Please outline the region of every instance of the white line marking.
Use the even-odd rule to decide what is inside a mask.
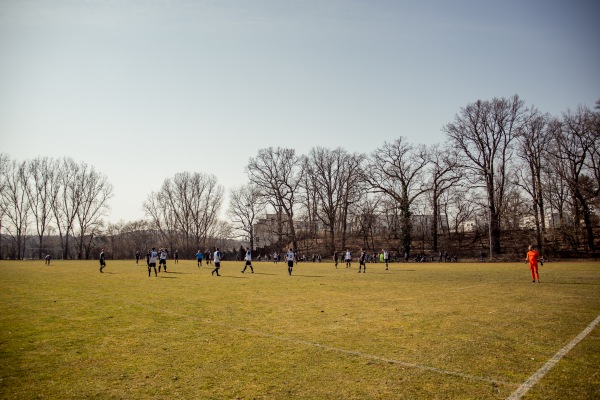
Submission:
[[[509,400],[519,400],[540,380],[572,349],[592,331],[600,322],[600,315],[595,320],[590,323],[583,331],[568,344],[557,352],[552,358],[535,373],[516,390],[506,399]]]
[[[470,380],[479,381],[498,385],[513,386],[517,386],[518,383],[504,381],[471,375],[459,372],[451,371],[424,365],[406,362],[399,360],[387,358],[351,350],[343,349],[308,341],[298,339],[275,335],[264,332],[219,322],[212,320],[191,315],[184,314],[138,303],[129,303],[140,307],[181,317],[195,319],[210,324],[241,331],[251,334],[292,343],[315,347],[327,350],[361,357],[383,362],[391,363],[403,366],[441,374],[459,377]]]

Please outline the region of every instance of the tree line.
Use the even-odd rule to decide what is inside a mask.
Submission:
[[[445,142],[428,146],[411,143],[403,136],[383,144],[369,154],[352,153],[340,147],[334,149],[314,147],[306,154],[297,154],[293,148],[261,148],[246,164],[247,184],[229,189],[229,203],[222,219],[226,191],[214,176],[198,172],[183,172],[166,179],[158,191],[150,193],[143,205],[147,219],[116,224],[106,223],[112,188],[106,177],[89,166],[69,159],[41,158],[19,162],[0,156],[1,214],[2,256],[24,258],[25,242],[29,237],[41,258],[46,235],[57,239],[63,258],[88,258],[95,247],[108,246],[116,258],[130,257],[133,249],[144,250],[151,243],[164,243],[190,258],[197,248],[235,246],[234,238],[267,253],[289,247],[307,252],[328,253],[359,246],[376,252],[382,246],[403,254],[453,252],[463,254],[485,252],[496,256],[519,251],[518,247],[533,243],[548,254],[595,255],[599,217],[600,187],[600,99],[593,109],[583,105],[555,117],[529,106],[518,95],[479,101],[464,106],[444,128]]]

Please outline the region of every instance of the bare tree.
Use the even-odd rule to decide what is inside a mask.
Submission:
[[[556,161],[557,169],[567,184],[573,199],[573,226],[578,227],[579,221],[583,218],[586,234],[586,248],[591,251],[595,249],[592,216],[592,211],[590,207],[590,202],[597,198],[600,192],[600,188],[595,184],[594,171],[588,168],[594,163],[589,163],[589,157],[593,156],[594,149],[597,145],[597,136],[594,132],[593,115],[587,107],[579,107],[576,112],[567,111],[563,116],[561,125],[562,129],[554,131],[553,144],[550,148],[552,156]]]
[[[59,189],[52,208],[54,220],[59,233],[62,250],[62,256],[64,260],[70,258],[70,243],[69,239],[73,231],[73,227],[78,207],[79,194],[77,192],[77,188],[75,176],[79,173],[80,165],[70,158],[64,158],[59,162],[60,166],[57,172],[58,174]]]
[[[224,188],[218,182],[215,176],[201,173],[193,173],[185,172],[176,174],[173,178],[169,178],[165,180],[159,192],[150,194],[143,206],[152,223],[158,227],[164,239],[168,241],[170,249],[175,246],[179,237],[183,237],[184,252],[190,253],[195,248],[206,243],[206,239],[216,231],[218,213],[222,205]]]
[[[271,148],[260,149],[257,156],[249,160],[246,170],[251,181],[264,191],[266,195],[275,206],[276,211],[281,210],[286,219],[289,234],[293,249],[297,249],[297,242],[296,231],[294,225],[294,215],[296,204],[296,198],[298,187],[301,181],[301,175],[300,160],[293,149],[275,148]]]
[[[0,191],[0,213],[9,220],[8,231],[11,235],[14,245],[14,254],[15,258],[20,259],[24,258],[25,248],[25,240],[27,233],[30,207],[26,189],[28,178],[28,170],[25,162],[12,161],[4,165],[5,170],[4,177],[2,184],[2,191]]]
[[[518,185],[532,198],[532,212],[535,224],[537,245],[539,249],[543,249],[544,245],[544,239],[546,232],[546,227],[544,193],[542,182],[542,172],[544,168],[544,161],[547,157],[546,151],[550,143],[551,138],[549,125],[550,121],[550,117],[533,108],[526,117],[519,138],[519,142],[517,153],[523,162],[525,168],[517,168]]]
[[[247,237],[250,243],[250,248],[254,250],[254,234],[253,227],[258,217],[264,209],[264,205],[262,197],[257,187],[251,184],[247,184],[230,190],[230,198],[229,207],[227,213],[230,219],[231,225],[233,230],[239,232],[241,237]]]
[[[149,217],[149,224],[157,229],[160,234],[161,240],[166,241],[171,249],[177,239],[176,219],[173,211],[168,201],[168,198],[162,191],[150,193],[147,200],[143,204],[143,208],[145,211],[147,217]]]
[[[491,253],[501,253],[501,209],[509,182],[507,178],[508,166],[511,160],[513,142],[521,130],[525,110],[523,101],[516,95],[509,99],[501,98],[495,98],[490,101],[478,101],[468,105],[455,116],[454,122],[447,124],[443,129],[447,135],[450,145],[457,149],[462,156],[462,163],[467,170],[470,182],[474,187],[483,189],[487,197],[489,213]]]
[[[433,220],[431,227],[432,243],[432,251],[438,252],[438,228],[442,222],[440,210],[440,200],[444,193],[459,182],[462,177],[457,155],[453,149],[440,149],[440,145],[436,144],[429,148],[429,157],[431,161],[430,165],[428,186],[430,187],[430,198],[432,210]]]
[[[360,174],[356,172],[361,160],[358,156],[347,153],[344,149],[340,148],[333,150],[318,147],[311,150],[304,163],[305,176],[304,185],[306,191],[314,194],[314,213],[327,229],[329,234],[329,249],[332,254],[336,248],[336,232],[340,224],[340,219],[347,218],[348,206],[354,200],[353,192],[359,190],[360,184]],[[347,222],[342,222],[344,227]]]
[[[365,250],[374,251],[377,247],[375,244],[375,238],[380,232],[378,221],[381,214],[380,206],[381,196],[372,194],[362,197],[355,207],[353,215],[354,219],[354,224],[357,228],[363,242],[362,246]]]
[[[415,200],[425,193],[427,189],[424,184],[424,174],[428,161],[425,146],[415,147],[407,142],[405,138],[401,137],[390,143],[386,142],[383,146],[372,153],[368,161],[363,177],[375,193],[383,193],[391,197],[398,203],[400,214],[400,221],[402,248],[405,253],[410,254],[412,238],[411,207]]]
[[[4,208],[3,204],[5,200],[4,199],[1,194],[3,193],[6,185],[8,171],[11,164],[10,159],[6,153],[0,153],[0,259],[3,259],[3,249],[4,249],[2,241],[2,231],[4,219]]]
[[[113,187],[109,182],[106,176],[96,171],[94,167],[81,161],[73,182],[74,188],[73,199],[76,205],[75,212],[75,219],[77,223],[76,239],[78,256],[79,259],[90,257],[94,237],[99,234],[99,230],[103,224],[102,217],[105,217],[109,209],[108,202],[112,196]]]
[[[60,165],[58,161],[47,157],[35,159],[27,163],[28,173],[30,178],[27,182],[26,187],[26,191],[32,214],[33,214],[38,240],[38,258],[42,260],[44,249],[44,238],[52,219],[52,207],[58,194],[59,188],[58,173]]]

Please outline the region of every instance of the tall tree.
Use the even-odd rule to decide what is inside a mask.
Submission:
[[[77,246],[78,259],[89,258],[94,237],[98,234],[103,223],[102,218],[106,216],[109,209],[108,202],[112,196],[112,192],[113,188],[107,177],[84,162],[80,162],[77,173],[74,176],[73,186],[74,188],[73,198],[76,205],[75,212],[75,220],[77,224],[76,240]]]
[[[2,236],[4,217],[4,213],[3,208],[4,199],[1,195],[6,185],[7,177],[7,172],[8,174],[10,163],[11,165],[10,159],[6,153],[0,153],[0,259],[3,259],[3,250],[4,248],[2,240]]]
[[[28,179],[28,170],[25,162],[18,162],[14,160],[5,166],[6,170],[2,184],[2,191],[0,191],[0,214],[8,219],[9,227],[14,228],[8,230],[11,234],[14,244],[14,250],[15,258],[20,259],[24,258],[25,246],[25,238],[27,234],[30,206],[26,191],[26,187]]]
[[[588,250],[595,250],[591,203],[600,193],[600,188],[595,184],[594,171],[588,167],[594,164],[589,162],[589,158],[593,156],[594,150],[597,145],[598,136],[594,133],[593,115],[587,107],[580,107],[574,112],[568,111],[563,115],[561,129],[556,130],[553,139],[553,146],[551,146],[551,153],[560,167],[558,171],[563,175],[573,198],[573,226],[578,227],[582,218],[584,222],[586,235],[586,246]]]
[[[544,195],[544,191],[542,183],[542,175],[544,167],[544,163],[547,156],[546,151],[550,143],[551,136],[549,133],[551,129],[550,124],[550,117],[533,108],[526,116],[519,139],[517,153],[523,162],[525,167],[517,169],[518,183],[523,189],[532,199],[532,215],[533,213],[536,232],[536,239],[538,248],[543,250],[546,230],[546,225]]]
[[[431,146],[428,150],[429,156],[431,161],[428,175],[429,175],[430,198],[433,217],[433,221],[431,226],[432,244],[432,251],[438,252],[438,227],[442,224],[440,199],[444,194],[447,191],[461,180],[461,171],[456,153],[453,149],[441,149],[438,144]]]
[[[32,159],[27,165],[30,179],[28,181],[26,187],[26,191],[31,210],[34,217],[35,226],[38,238],[38,258],[42,259],[44,248],[44,239],[47,231],[52,219],[52,207],[58,194],[59,188],[58,173],[60,165],[58,161],[47,157]]]
[[[386,143],[371,154],[363,175],[364,179],[370,186],[373,192],[386,194],[397,202],[400,213],[400,222],[402,249],[405,253],[410,254],[412,239],[412,223],[411,218],[412,212],[411,208],[416,199],[427,191],[424,181],[424,173],[428,162],[426,148],[422,146],[416,147],[408,143],[403,136],[390,143]]]
[[[264,207],[263,199],[257,187],[251,184],[247,184],[230,190],[230,198],[229,207],[227,213],[230,219],[233,230],[240,232],[242,237],[247,237],[250,243],[250,248],[254,250],[254,234],[253,227],[257,219]]]
[[[325,226],[329,234],[329,249],[332,254],[336,249],[336,232],[339,228],[341,219],[347,218],[347,205],[353,197],[352,192],[358,190],[360,176],[357,172],[357,167],[360,163],[360,158],[356,155],[349,154],[342,147],[333,150],[317,147],[311,149],[304,162],[306,191],[314,193],[315,200],[315,212],[317,217]]]
[[[511,160],[513,142],[521,130],[525,109],[524,102],[516,95],[508,99],[504,98],[495,98],[490,101],[483,101],[479,100],[461,109],[460,113],[455,116],[454,122],[447,124],[443,129],[447,135],[450,145],[457,149],[462,156],[462,163],[466,168],[468,176],[473,187],[483,189],[487,197],[489,212],[490,233],[493,253],[501,253],[501,214],[502,206],[509,181],[507,176],[509,164]]]
[[[196,172],[195,173],[183,172],[165,180],[159,192],[150,194],[143,206],[152,223],[158,228],[172,249],[175,245],[178,237],[183,237],[184,252],[189,253],[199,246],[206,244],[206,238],[215,233],[218,223],[218,214],[222,205],[224,189],[218,182],[215,176]]]
[[[70,158],[63,158],[60,162],[60,167],[57,171],[58,175],[59,189],[57,196],[55,197],[52,209],[56,226],[58,230],[61,243],[63,259],[70,259],[70,238],[73,231],[73,227],[79,205],[79,195],[75,177],[79,172],[81,166]]]
[[[297,200],[296,197],[301,178],[300,158],[295,153],[295,149],[275,148],[270,147],[259,150],[257,156],[250,159],[248,164],[246,170],[251,181],[265,192],[275,206],[276,211],[281,210],[284,215],[293,249],[296,250],[298,245],[294,223],[294,214]]]

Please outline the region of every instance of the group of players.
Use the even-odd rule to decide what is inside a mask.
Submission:
[[[148,276],[150,276],[153,269],[156,277],[163,267],[165,272],[167,272],[167,262],[168,252],[166,248],[162,248],[157,251],[154,246],[147,253],[146,258],[148,269]],[[526,263],[529,265],[532,276],[532,282],[540,283],[538,262],[543,263],[544,260],[534,246],[530,244],[526,257]],[[294,264],[298,262],[297,254],[290,248],[285,257],[288,267],[288,275],[292,275]],[[211,275],[221,276],[219,272],[221,259],[222,255],[218,247],[213,253],[214,270],[212,270]],[[254,273],[251,250],[246,246],[246,252],[244,258],[245,264],[242,273],[245,273],[249,266],[251,273]],[[366,273],[366,259],[367,253],[361,249],[359,260],[359,266],[358,273]],[[344,254],[343,260],[346,264],[346,268],[350,268],[352,261],[352,253],[348,248]],[[102,249],[99,256],[100,267],[101,274],[106,266],[104,249]],[[385,264],[387,271],[389,268],[389,252],[382,248],[382,260]],[[202,262],[204,258],[204,254],[199,249],[195,256],[196,258],[198,267],[202,266]],[[333,257],[336,270],[339,262],[338,252],[336,251]],[[174,255],[175,263],[179,262],[177,249]],[[139,252],[135,252],[136,264],[139,262]],[[207,258],[207,265],[210,264],[210,258]],[[158,272],[156,266],[157,258],[158,260]],[[45,261],[49,266],[49,259]]]

